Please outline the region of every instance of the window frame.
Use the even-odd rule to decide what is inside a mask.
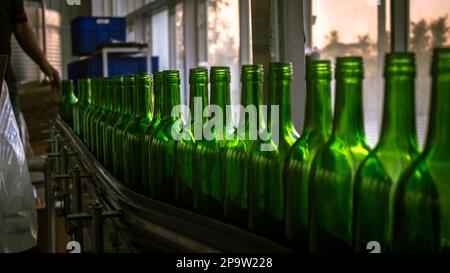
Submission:
[[[185,88],[184,92],[188,93],[188,75],[189,69],[203,64],[208,62],[208,41],[207,0],[155,0],[151,2],[145,1],[144,5],[132,11],[128,10],[126,17],[130,23],[136,40],[149,43],[149,50],[151,50],[151,40],[146,37],[149,32],[145,27],[146,22],[145,18],[150,17],[158,11],[165,9],[169,9],[169,41],[169,53],[170,67],[175,68],[176,65],[175,28],[176,27],[174,10],[176,5],[183,2],[183,14],[184,40],[185,58],[184,56],[185,70],[185,74],[183,78]],[[251,37],[251,17],[249,16],[251,9],[250,0],[239,0],[240,32],[240,40],[239,65],[247,64],[252,62]],[[114,9],[112,13],[118,13]],[[113,8],[118,5],[113,5]]]
[[[409,40],[410,10],[409,0],[377,0],[378,10],[378,37],[377,41],[378,55],[378,73],[377,77],[381,79],[384,62],[384,55],[388,52],[388,48],[393,52],[407,52],[409,48]],[[303,7],[303,21],[306,41],[303,50],[304,52],[307,47],[312,48],[312,19],[313,15],[312,10],[312,0],[302,0],[301,3]],[[295,124],[297,128],[302,128],[305,109],[305,104],[306,94],[301,91],[301,96],[295,100],[294,96],[292,101],[293,117],[295,112],[302,113],[301,118],[302,124],[297,120]],[[385,44],[387,33],[386,29],[387,21],[387,11],[390,12],[391,42],[390,46]],[[302,83],[294,82],[294,87],[296,90],[304,90],[304,88],[298,89],[298,86],[304,86],[304,71],[300,77],[294,80]],[[293,61],[294,66],[304,67],[304,63],[298,60]],[[387,1],[390,1],[390,11],[386,9]],[[290,21],[285,25],[288,27],[294,22]],[[274,39],[280,40],[280,36],[275,35]],[[293,1],[289,0],[287,1],[288,5]],[[279,20],[274,22],[280,24]],[[278,26],[273,26],[276,30]],[[274,1],[283,1],[281,0],[271,0]]]

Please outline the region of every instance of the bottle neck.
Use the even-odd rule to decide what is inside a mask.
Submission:
[[[114,91],[115,89],[114,96],[115,97],[114,99],[113,110],[117,113],[122,113],[123,109],[123,105],[122,94],[123,91],[120,84],[117,82],[116,81]]]
[[[105,110],[109,112],[113,110],[113,105],[112,105],[114,101],[114,93],[113,86],[109,84],[108,85],[105,91]]]
[[[206,122],[206,117],[203,116],[203,110],[208,104],[208,85],[206,81],[202,83],[196,82],[198,83],[192,83],[190,86],[190,120],[192,124],[194,122],[194,118],[196,115],[201,115],[201,128],[203,128],[203,126]],[[196,109],[195,106],[195,102],[196,98],[201,100],[201,105],[200,109]],[[198,113],[195,113],[196,110],[198,110]]]
[[[164,101],[165,99],[163,114],[162,112],[162,117],[163,119],[167,119],[174,118],[172,119],[181,118],[181,112],[178,116],[172,117],[171,113],[174,107],[180,105],[180,88],[179,84],[173,84],[167,83],[165,87],[165,92]]]
[[[98,84],[97,82],[92,90],[93,91],[92,102],[94,108],[98,108],[99,106],[99,89]]]
[[[162,85],[156,85],[155,83],[154,90],[155,97],[154,108],[154,119],[160,120],[162,116],[162,112],[164,107],[164,94]]]
[[[85,82],[81,85],[83,85],[82,90],[83,88],[83,105],[87,106],[85,107],[90,107],[90,106],[92,102],[92,92],[91,85],[87,82]]]
[[[363,82],[361,78],[351,77],[336,79],[336,91],[335,114],[333,129],[333,135],[345,141],[350,144],[358,142],[365,139],[363,110],[362,87]]]
[[[251,118],[249,114],[241,113],[241,120],[248,129],[250,125],[251,126],[256,126],[256,129],[264,128],[265,124],[263,120],[263,116],[260,112],[259,108],[262,104],[262,98],[261,96],[263,92],[263,82],[255,81],[242,82],[242,88],[241,103],[244,108],[255,107],[257,116],[256,119],[257,124],[252,124]]]
[[[127,115],[131,115],[132,113],[132,92],[133,90],[126,85],[124,87],[123,94],[122,99],[123,97],[124,107],[124,113]]]
[[[67,97],[71,97],[75,96],[72,84],[66,91],[66,95]]]
[[[133,85],[132,90],[132,94],[133,92],[132,99],[132,105],[133,105],[132,109],[132,113],[135,118],[140,118],[144,116],[146,107],[145,104],[145,90],[144,90],[138,86]]]
[[[313,79],[308,81],[307,82],[307,86],[306,109],[305,114],[304,133],[316,131],[326,138],[330,136],[332,129],[332,121],[331,98],[331,85],[330,80],[326,79]]]
[[[283,80],[279,81],[272,80],[270,82],[269,105],[270,109],[268,115],[268,120],[267,120],[269,131],[272,131],[272,106],[279,106],[279,111],[278,120],[274,120],[273,122],[278,122],[279,127],[280,131],[280,136],[287,134],[293,127],[292,119],[291,114],[291,105],[290,101],[291,95],[291,82],[287,80]]]
[[[109,90],[107,90],[107,85],[105,84],[101,84],[99,90],[99,98],[98,96],[99,102],[98,100],[99,106],[102,110],[103,111],[106,109],[107,105],[108,94],[107,94]]]
[[[383,120],[379,144],[379,146],[385,143],[397,143],[399,147],[403,146],[406,148],[412,144],[417,146],[417,142],[415,118],[415,104],[414,100],[415,94],[415,82],[414,77],[408,76],[401,75],[397,76],[390,76],[386,78],[385,83],[384,105],[383,114]]]
[[[223,125],[226,126],[230,124],[231,124],[231,119],[230,121],[231,113],[227,113],[227,106],[230,105],[230,87],[229,82],[216,82],[211,84],[211,105],[215,105],[219,107],[222,111]]]
[[[436,75],[433,80],[432,95],[430,109],[431,109],[430,120],[426,150],[433,149],[439,149],[443,151],[450,151],[450,102],[450,74],[445,75]],[[450,157],[450,153],[447,153],[449,158]]]
[[[148,77],[149,78],[144,78],[137,81],[136,84],[136,89],[137,95],[140,99],[137,103],[139,104],[137,108],[142,108],[143,113],[141,114],[143,115],[149,120],[151,120],[153,116],[153,99],[151,90],[152,88],[152,83],[150,78]]]
[[[84,92],[85,94],[84,88],[84,84],[79,81],[77,85],[77,88],[78,92],[77,92],[79,100],[78,101],[78,105],[83,106],[85,105],[85,97]]]

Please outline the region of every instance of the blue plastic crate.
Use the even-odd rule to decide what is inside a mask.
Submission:
[[[123,17],[92,17],[82,16],[74,19],[71,23],[72,49],[72,55],[79,56],[88,55],[94,53],[99,45],[115,41],[120,42],[126,42],[126,19]]]
[[[147,71],[147,65],[145,57],[132,57],[116,55],[108,55],[108,70],[110,77],[115,76],[121,76],[139,73]],[[96,56],[88,58],[82,60],[70,63],[68,66],[69,79],[75,80],[83,78],[103,77],[103,65],[100,56]]]

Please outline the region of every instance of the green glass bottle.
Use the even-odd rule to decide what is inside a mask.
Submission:
[[[119,181],[124,182],[124,153],[125,131],[128,124],[132,120],[131,109],[131,98],[133,90],[130,83],[134,83],[134,76],[126,76],[117,82],[118,85],[116,89],[122,90],[121,95],[121,106],[122,112],[119,118],[114,127],[113,132],[112,144],[113,156],[113,172],[116,177]]]
[[[73,86],[73,81],[71,80],[63,80],[62,83],[62,94],[59,101],[60,115],[61,117],[64,121],[72,126],[73,124],[73,114],[74,108],[78,100],[74,93]]]
[[[124,155],[125,177],[125,184],[136,191],[143,192],[148,192],[147,188],[148,184],[143,182],[142,171],[142,147],[144,140],[144,134],[145,130],[151,121],[149,118],[150,106],[150,99],[153,82],[153,78],[151,74],[147,73],[141,73],[134,76],[134,92],[131,97],[132,99],[132,114],[133,118],[125,130]]]
[[[416,71],[414,54],[404,53],[391,53],[386,55],[384,109],[380,140],[374,149],[361,165],[357,172],[355,179],[354,200],[354,247],[357,252],[367,252],[366,247],[369,242],[376,241],[381,244],[381,251],[386,252],[391,250],[392,234],[393,196],[401,174],[419,155],[419,147],[417,142],[415,116],[415,79]]]
[[[362,57],[344,57],[336,59],[336,97],[335,112],[332,136],[328,142],[320,149],[311,166],[311,171],[309,183],[310,190],[309,211],[309,246],[311,252],[332,252],[336,251],[351,252],[352,234],[353,198],[354,176],[360,164],[368,154],[370,149],[366,140],[364,129],[362,90],[364,73]]]
[[[78,113],[78,117],[79,135],[81,140],[85,141],[85,117],[86,113],[90,108],[91,100],[90,79],[83,79],[79,81],[79,87],[81,91],[81,102],[80,109]]]
[[[281,242],[285,241],[284,222],[285,215],[284,202],[283,170],[285,160],[289,150],[299,137],[292,123],[291,110],[291,83],[293,75],[293,68],[291,63],[271,63],[269,67],[269,110],[267,124],[267,131],[268,135],[264,136],[259,143],[251,148],[248,169],[249,225],[250,229],[258,233],[265,234],[270,238]]]
[[[90,128],[90,139],[91,151],[98,159],[97,154],[97,140],[96,142],[97,136],[96,137],[97,129],[97,120],[100,115],[102,111],[103,89],[103,83],[104,79],[102,78],[97,78],[94,83],[94,108],[91,113],[90,118],[89,124]]]
[[[118,121],[121,115],[122,111],[121,98],[123,90],[123,77],[115,77],[110,80],[111,85],[110,90],[112,97],[109,101],[108,107],[110,110],[110,114],[106,120],[104,125],[103,150],[104,160],[103,158],[104,165],[106,169],[112,172],[113,170],[113,133],[114,128]]]
[[[198,213],[217,218],[222,218],[223,214],[222,204],[223,200],[223,182],[221,178],[221,167],[222,169],[221,152],[227,141],[227,136],[232,128],[231,119],[231,115],[226,110],[228,105],[230,105],[230,67],[225,67],[216,66],[210,68],[210,81],[211,85],[210,96],[210,104],[208,107],[209,118],[204,127],[202,139],[197,141],[197,146],[194,155],[194,210]]]
[[[189,98],[190,96],[190,114],[187,125],[188,129],[183,132],[187,137],[183,137],[180,141],[176,142],[175,147],[175,157],[174,161],[175,167],[175,203],[186,209],[192,210],[194,202],[193,195],[193,158],[196,147],[195,140],[192,135],[195,131],[201,137],[204,124],[206,123],[206,119],[203,115],[203,107],[208,106],[208,71],[204,68],[194,68],[190,70],[189,78],[190,88]],[[195,105],[195,100],[201,101],[201,105]]]
[[[233,134],[233,138],[228,140],[222,157],[223,161],[224,201],[223,207],[225,220],[229,223],[242,227],[246,227],[248,223],[248,204],[247,181],[247,164],[249,156],[250,148],[256,142],[260,129],[263,124],[259,110],[262,100],[262,96],[264,73],[262,65],[243,65],[241,73],[241,99],[240,120],[237,129],[237,134]]]
[[[131,119],[127,125],[125,130],[123,147],[125,172],[124,183],[132,189],[141,192],[144,190],[142,182],[142,155],[143,134],[149,123],[147,113],[149,110],[149,106],[147,103],[147,99],[149,95],[153,81],[152,75],[147,73],[143,73],[128,77],[127,78],[126,86],[132,90],[131,103]]]
[[[144,143],[141,154],[142,158],[142,176],[144,180],[147,184],[146,188],[148,189],[147,195],[152,198],[155,196],[154,192],[154,188],[151,181],[155,181],[155,171],[159,162],[157,158],[155,158],[155,163],[150,162],[151,158],[151,144],[155,134],[161,122],[164,109],[164,95],[163,72],[157,72],[153,74],[154,86],[154,107],[153,109],[154,113],[153,118],[151,122],[147,127],[144,132]]]
[[[174,161],[174,151],[175,143],[178,139],[178,135],[183,125],[183,123],[180,112],[178,115],[172,115],[172,111],[175,107],[180,105],[180,85],[181,81],[179,71],[173,70],[168,70],[163,72],[163,81],[165,86],[164,90],[165,94],[164,99],[165,99],[164,108],[161,121],[152,140],[151,145],[150,162],[155,163],[153,166],[155,174],[154,180],[151,181],[152,190],[156,199],[169,203],[173,203],[175,194]]]
[[[113,78],[104,78],[103,81],[102,95],[101,108],[99,115],[96,120],[96,137],[97,157],[100,162],[104,164],[105,160],[104,153],[104,140],[105,127],[107,119],[112,115],[112,103],[114,88],[114,83]]]
[[[89,94],[90,101],[88,109],[85,112],[83,117],[84,137],[83,135],[84,142],[88,149],[91,149],[91,140],[90,127],[90,123],[91,115],[94,109],[95,99],[95,91],[94,84],[95,80],[94,78],[92,79],[87,79],[86,84],[87,91]]]
[[[329,139],[331,135],[332,129],[331,90],[331,80],[332,74],[330,61],[326,60],[308,60],[306,66],[306,106],[303,132],[300,139],[294,144],[287,157],[284,172],[285,196],[285,207],[286,217],[285,221],[286,235],[289,244],[293,249],[304,252],[308,250],[308,179],[312,162],[318,151]]]
[[[449,181],[450,157],[450,48],[439,48],[434,50],[432,65],[432,75],[433,79],[429,126],[427,140],[424,152],[419,158],[403,175],[398,185],[394,200],[394,232],[393,251],[401,252],[450,253],[450,185]]]

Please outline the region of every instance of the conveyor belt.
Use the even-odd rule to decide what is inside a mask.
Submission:
[[[101,165],[69,126],[58,117],[54,122],[60,132],[67,140],[73,152],[77,153],[83,167],[95,177],[94,182],[96,187],[102,189],[100,194],[103,200],[115,209],[123,210],[123,217],[119,220],[114,220],[120,230],[122,230],[140,242],[143,246],[164,251],[209,252],[225,252],[229,253],[242,252],[293,252],[288,249],[262,237],[219,221],[184,210],[158,201],[139,194],[122,185]]]

